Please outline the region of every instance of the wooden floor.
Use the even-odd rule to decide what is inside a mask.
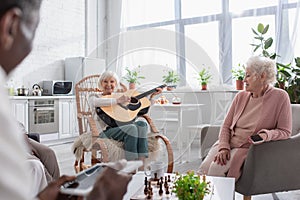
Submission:
[[[61,174],[74,175],[75,173],[73,166],[74,160],[75,158],[71,151],[72,142],[65,142],[67,143],[59,144],[51,144],[47,145],[50,146],[56,153],[60,168]],[[192,145],[191,157],[190,162],[182,163],[175,162],[174,171],[178,172],[183,173],[189,170],[197,170],[201,162],[199,158],[199,147],[197,144],[193,144],[195,145]],[[252,197],[252,200],[299,200],[300,198],[300,190],[296,190],[296,191],[278,193],[277,192],[275,196],[271,194],[261,195],[257,195]],[[244,198],[239,193],[235,193],[235,200],[241,200]],[[175,160],[178,160],[178,152],[175,147],[174,150],[174,154]],[[186,154],[183,156],[186,157]]]

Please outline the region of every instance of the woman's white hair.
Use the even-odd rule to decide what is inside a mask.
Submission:
[[[271,60],[270,58],[259,56],[254,56],[249,58],[246,64],[247,68],[248,68],[255,73],[259,75],[260,75],[263,73],[267,74],[266,75],[266,84],[274,84],[276,81],[276,73],[277,73],[275,61]]]
[[[104,88],[103,89],[101,84],[102,82],[103,81],[107,79],[114,78],[116,82],[116,86],[118,86],[114,89],[116,89],[120,88],[120,84],[118,75],[115,72],[111,71],[105,71],[100,77],[98,83],[98,85],[99,89],[103,90]]]

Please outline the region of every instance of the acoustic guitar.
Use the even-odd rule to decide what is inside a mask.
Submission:
[[[155,92],[156,92],[156,88],[163,88],[167,86],[165,84],[159,86],[155,88],[140,94],[135,90],[129,90],[123,93],[118,93],[110,95],[106,95],[101,98],[117,98],[123,95],[129,96],[130,98],[130,102],[125,104],[118,104],[110,106],[106,106],[96,107],[96,112],[99,117],[108,125],[111,127],[115,127],[133,123],[138,116],[142,115],[147,113],[151,104],[151,103],[148,98],[145,97]]]

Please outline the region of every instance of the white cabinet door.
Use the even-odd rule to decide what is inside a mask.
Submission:
[[[23,100],[25,99],[20,100],[12,99],[11,102],[12,110],[12,114],[16,117],[14,118],[24,124],[25,127],[28,132],[28,100]]]
[[[59,138],[66,138],[73,137],[77,135],[78,135],[78,131],[76,118],[76,114],[75,99],[73,98],[71,99],[60,99],[59,102]]]

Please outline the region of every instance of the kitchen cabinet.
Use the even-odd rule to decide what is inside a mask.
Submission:
[[[76,103],[75,98],[71,98],[65,99],[61,98],[63,99],[59,99],[59,139],[74,137],[78,135],[78,128],[76,116]]]
[[[18,100],[12,99],[11,102],[11,106],[12,114],[14,115],[15,119],[19,121],[24,124],[27,132],[28,130],[28,100],[26,99],[22,99]]]
[[[12,114],[16,119],[24,124],[27,131],[29,132],[29,126],[31,118],[29,118],[31,110],[29,104],[30,101],[35,100],[39,100],[43,99],[49,100],[54,99],[58,100],[58,109],[54,112],[58,112],[58,128],[56,132],[50,133],[41,133],[43,132],[38,130],[35,132],[40,132],[41,143],[60,143],[60,141],[65,141],[65,139],[69,139],[77,136],[79,132],[78,129],[78,125],[76,115],[76,105],[75,96],[11,96],[10,99]]]

